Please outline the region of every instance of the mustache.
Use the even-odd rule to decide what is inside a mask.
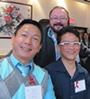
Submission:
[[[53,25],[56,26],[63,26],[64,28],[64,25],[60,23],[56,23],[56,24]]]

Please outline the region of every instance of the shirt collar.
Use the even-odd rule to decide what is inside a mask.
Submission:
[[[16,68],[17,64],[19,64],[24,65],[16,59],[12,53],[10,56],[10,59],[11,61]],[[32,69],[33,60],[27,65],[25,66],[31,66]]]
[[[53,40],[56,45],[57,45],[57,41],[52,31],[51,32],[51,28],[49,28],[48,31],[48,36]]]
[[[66,72],[66,70],[63,63],[62,64],[61,58],[55,62],[57,62],[57,66],[56,64],[55,68],[56,66],[55,71],[58,72],[60,71],[61,72]]]
[[[61,58],[57,61],[57,66],[56,64],[55,68],[56,66],[55,71],[67,72],[67,71],[62,61],[61,62]],[[76,72],[79,73],[84,73],[84,70],[80,67],[78,63],[76,61]]]
[[[51,30],[51,28],[49,28],[48,31],[48,36],[52,38],[53,34]]]

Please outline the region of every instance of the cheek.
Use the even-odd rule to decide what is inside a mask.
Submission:
[[[79,47],[78,50],[80,53],[80,48],[82,47]]]
[[[61,52],[65,52],[67,50],[63,47],[60,47],[59,50]]]
[[[55,22],[53,21],[52,21],[51,20],[50,24],[52,27]]]
[[[18,39],[14,42],[15,47],[16,46],[19,47],[21,45],[23,41]]]
[[[79,47],[75,49],[76,54],[79,54],[80,50],[80,47]]]
[[[76,49],[80,50],[81,46],[80,46]]]
[[[64,26],[67,26],[68,25],[68,21],[63,21],[62,24],[63,22]]]

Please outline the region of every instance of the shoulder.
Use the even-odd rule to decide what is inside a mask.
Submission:
[[[3,80],[4,79],[13,71],[13,70],[12,66],[10,64],[7,59],[8,58],[4,58],[0,60],[0,74]]]
[[[44,81],[49,79],[49,75],[47,71],[48,70],[46,70],[35,64],[34,63],[34,68],[33,73],[34,75],[37,79],[40,84],[41,84],[42,81],[44,80]]]
[[[60,68],[61,61],[59,60],[57,61],[52,63],[46,66],[45,69],[49,71],[54,71],[58,69],[59,68]]]
[[[44,68],[47,70],[54,70],[55,66],[56,63],[52,63],[48,65]]]
[[[80,73],[85,73],[83,74],[88,75],[88,71],[82,66],[78,64],[78,69]]]
[[[34,65],[34,71],[38,72],[39,75],[39,73],[44,74],[48,74],[47,70],[43,68],[42,68],[39,66],[35,64]]]
[[[45,31],[48,31],[49,27],[44,27],[43,29],[43,33]]]
[[[1,58],[0,61],[0,65],[7,64],[8,64],[8,62],[7,58]]]

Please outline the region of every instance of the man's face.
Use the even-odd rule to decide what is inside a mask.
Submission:
[[[88,36],[90,36],[86,33],[85,32],[83,38],[86,40],[88,40]]]
[[[58,33],[63,27],[68,25],[68,18],[67,14],[64,9],[57,8],[53,10],[50,16],[50,25],[53,32]]]
[[[15,34],[12,38],[13,52],[13,53],[16,59],[17,58],[21,63],[22,61],[23,60],[27,60],[25,61],[30,62],[33,58],[39,51],[41,47],[41,43],[40,45],[41,39],[41,34],[39,29],[35,26],[31,24],[26,24],[22,26],[17,33],[16,37]]]
[[[78,54],[80,50],[80,45],[78,44],[72,44],[68,45],[70,44],[66,44],[64,45],[58,45],[59,50],[58,48],[59,52],[60,51],[62,59],[70,61],[75,61],[76,57]],[[70,43],[79,42],[79,39],[73,34],[68,32],[61,37],[61,42],[59,43],[69,42]]]

